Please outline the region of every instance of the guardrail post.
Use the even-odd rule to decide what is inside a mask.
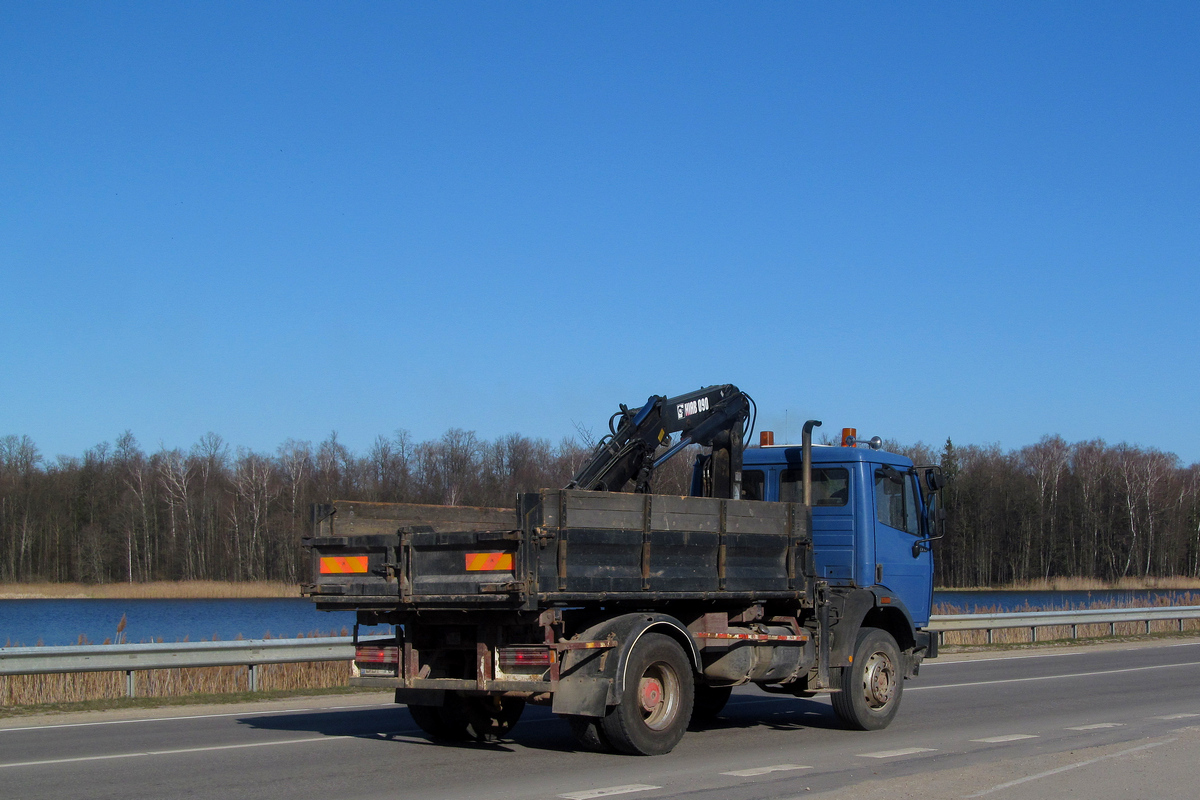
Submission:
[[[252,663],[248,665],[249,689],[250,692],[258,692],[258,674],[257,665]]]
[[[1071,635],[1073,639],[1078,638],[1077,633],[1077,624],[1071,624],[1071,631],[1072,631]]]
[[[1116,623],[1115,621],[1109,623],[1110,625],[1110,633],[1111,637],[1116,635],[1115,631],[1115,627]]]
[[[986,640],[987,644],[993,644],[993,629],[989,628],[986,631]]]
[[[126,670],[125,676],[126,678],[126,696],[132,698],[136,696],[136,682],[134,669]]]
[[[1147,619],[1146,622],[1146,634],[1150,634],[1151,632],[1151,620]]]
[[[1182,616],[1177,622],[1178,622],[1178,630],[1179,632],[1183,632],[1184,628],[1184,624]]]
[[[1031,626],[1031,642],[1037,642],[1036,634],[1036,630],[1037,630],[1036,626]]]

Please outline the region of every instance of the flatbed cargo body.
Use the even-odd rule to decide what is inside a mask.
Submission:
[[[313,554],[312,584],[305,590],[326,610],[345,608],[411,611],[444,609],[487,608],[532,611],[563,604],[673,601],[803,600],[812,596],[813,571],[811,539],[803,506],[787,503],[564,490],[521,495],[516,510],[337,502],[337,512],[319,521],[319,534],[306,542]]]

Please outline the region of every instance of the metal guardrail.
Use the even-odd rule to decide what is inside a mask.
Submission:
[[[270,664],[352,660],[354,653],[352,636],[315,638],[168,643],[0,648],[0,675],[16,675],[102,671],[124,671],[126,675],[126,695],[132,697],[136,695],[135,672],[143,670],[247,665],[249,691],[258,691],[258,666]]]
[[[136,695],[136,671],[192,667],[247,666],[249,691],[258,691],[258,666],[270,664],[352,660],[354,653],[353,637],[317,638],[168,643],[0,648],[0,676],[101,671],[124,671],[126,675],[126,694],[131,697]],[[1184,619],[1200,618],[1200,606],[1039,612],[1019,612],[988,614],[933,615],[927,629],[938,632],[940,642],[947,631],[985,630],[990,644],[993,630],[1029,627],[1032,641],[1037,641],[1037,628],[1071,625],[1072,638],[1077,638],[1079,625],[1108,624],[1113,636],[1119,623],[1143,622],[1149,634],[1153,620],[1176,620],[1182,632]],[[363,641],[382,637],[363,637]]]
[[[1031,641],[1037,642],[1037,629],[1041,627],[1058,626],[1071,626],[1071,638],[1078,638],[1078,627],[1082,625],[1109,624],[1109,635],[1116,635],[1116,624],[1138,622],[1145,623],[1145,633],[1151,633],[1151,622],[1161,620],[1177,620],[1179,631],[1183,631],[1183,620],[1200,618],[1200,606],[1182,606],[1178,607],[1159,607],[1039,612],[1015,612],[986,614],[932,615],[928,629],[938,632],[940,644],[946,631],[986,630],[989,645],[993,640],[993,631],[998,629],[1027,628],[1031,631]]]

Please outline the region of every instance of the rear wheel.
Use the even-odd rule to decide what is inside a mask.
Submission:
[[[479,741],[493,741],[507,734],[520,718],[525,705],[524,699],[489,696],[475,696],[467,697],[454,693],[447,693],[442,707],[410,705],[408,709],[415,723],[433,739],[441,741],[462,741],[472,739]]]
[[[893,637],[881,629],[865,627],[859,631],[851,665],[841,669],[836,691],[830,696],[837,716],[850,728],[860,730],[878,730],[886,727],[895,715],[899,706],[903,688],[903,670],[900,651]]]
[[[459,704],[451,702],[447,695],[447,704],[442,706],[409,705],[408,710],[414,721],[428,736],[436,741],[464,741],[468,739],[468,722],[465,713]]]
[[[614,748],[622,752],[637,755],[658,755],[670,752],[683,736],[692,715],[694,692],[694,680],[689,660],[678,643],[667,635],[647,632],[635,645],[626,664],[624,687],[617,705],[610,709],[601,724],[604,735]]]
[[[520,698],[489,696],[475,696],[464,698],[470,734],[479,741],[493,741],[507,735],[522,715],[526,701]]]
[[[609,753],[615,750],[604,733],[601,718],[572,715],[566,715],[566,719],[575,738],[582,748],[588,751]]]

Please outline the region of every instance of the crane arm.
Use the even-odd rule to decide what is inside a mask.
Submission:
[[[740,469],[742,441],[753,401],[735,386],[729,384],[706,387],[674,398],[652,395],[640,409],[632,410],[623,404],[610,420],[610,433],[602,439],[589,459],[570,482],[567,488],[619,491],[632,479],[637,492],[650,492],[650,473],[689,445],[712,446],[715,454],[721,453],[730,469],[724,487],[714,486],[714,496],[733,497]],[[670,435],[680,433],[680,441],[670,446]],[[667,451],[655,459],[655,452],[663,445],[668,445]]]

